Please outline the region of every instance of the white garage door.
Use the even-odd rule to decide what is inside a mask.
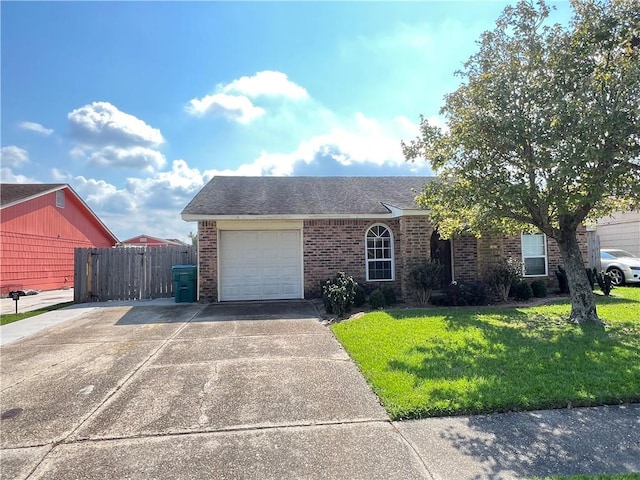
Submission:
[[[302,267],[300,236],[300,230],[275,230],[271,231],[220,231],[219,265],[220,301],[294,299],[303,298],[301,273]]]

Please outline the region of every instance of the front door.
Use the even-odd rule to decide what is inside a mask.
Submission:
[[[439,261],[443,267],[440,278],[441,283],[439,287],[445,288],[453,281],[452,273],[451,250],[451,243],[450,239],[441,239],[437,231],[433,231],[430,244],[431,250],[431,259]]]

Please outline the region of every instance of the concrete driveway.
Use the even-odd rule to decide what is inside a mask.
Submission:
[[[0,382],[0,478],[5,479],[347,479],[528,479],[556,474],[640,472],[640,405],[426,419],[392,424],[350,358],[318,319],[313,304],[306,302],[196,306],[162,301],[152,304],[112,303],[83,305],[35,317],[26,337],[0,347]],[[48,328],[37,332],[37,322]]]
[[[424,465],[396,430],[353,363],[325,326],[318,321],[314,305],[305,302],[253,305],[188,305],[99,307],[74,320],[40,332],[2,347],[2,422],[1,427],[2,478],[65,479],[143,478],[429,478]]]

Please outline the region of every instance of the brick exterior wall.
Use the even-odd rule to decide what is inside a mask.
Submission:
[[[522,260],[521,234],[511,236],[495,236],[488,235],[476,239],[476,251],[477,259],[475,275],[472,275],[471,269],[461,268],[459,261],[469,261],[473,247],[473,237],[456,237],[454,241],[455,279],[461,281],[478,281],[482,280],[484,272],[501,257],[511,257]],[[547,236],[547,251],[548,275],[543,277],[524,277],[531,281],[539,279],[543,280],[550,286],[557,286],[557,279],[555,273],[557,269],[563,262],[557,242]],[[578,230],[577,236],[581,249],[585,268],[588,264],[587,235],[586,227],[582,226]]]
[[[478,250],[477,239],[472,236],[456,236],[453,240],[453,258],[454,280],[460,282],[474,282],[479,279],[478,264]]]
[[[400,244],[397,254],[400,260],[396,262],[396,275],[400,280],[398,295],[407,299],[414,294],[410,286],[408,277],[412,266],[419,262],[430,258],[431,250],[430,242],[433,228],[427,216],[407,216],[399,218],[400,232]]]
[[[433,227],[426,216],[407,216],[394,219],[375,220],[355,219],[330,219],[304,220],[303,228],[304,298],[314,298],[321,295],[321,282],[343,270],[369,291],[384,285],[392,286],[400,298],[409,296],[408,272],[414,262],[430,258],[430,241]],[[470,282],[481,281],[483,274],[495,260],[502,256],[521,258],[521,236],[485,236],[478,238],[471,236],[455,236],[453,242],[454,277],[455,281]],[[394,242],[395,281],[366,282],[365,247],[365,233],[375,223],[386,225],[392,231]],[[200,221],[198,225],[199,245],[199,290],[200,300],[217,302],[217,227],[215,221]],[[558,265],[563,265],[557,242],[547,238],[548,277],[534,277],[545,279],[550,286],[557,282],[555,274]],[[584,262],[588,264],[586,228],[582,227],[578,233],[578,240],[581,246]]]
[[[199,295],[199,300],[214,302],[218,300],[217,295],[217,226],[215,221],[200,221],[198,224],[198,249]]]
[[[339,271],[343,271],[354,278],[359,284],[369,291],[384,285],[392,286],[398,295],[402,294],[400,278],[401,267],[400,244],[401,235],[400,230],[400,223],[398,219],[371,220],[359,219],[321,219],[317,220],[305,220],[303,226],[303,240],[304,286],[305,298],[312,298],[321,296],[321,283],[332,277]],[[366,282],[365,245],[365,234],[370,227],[377,223],[385,225],[392,231],[394,245],[395,281]]]

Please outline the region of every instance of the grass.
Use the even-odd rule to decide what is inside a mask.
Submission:
[[[640,288],[615,288],[612,297],[598,297],[598,313],[607,325],[606,331],[596,327],[583,328],[566,322],[571,308],[568,300],[542,306],[521,308],[477,307],[437,308],[413,310],[392,310],[369,313],[359,318],[332,325],[332,330],[355,361],[393,419],[401,419],[608,404],[640,401]]]
[[[27,318],[42,314],[51,311],[63,308],[74,304],[74,302],[65,302],[40,309],[26,312],[22,312],[17,314],[4,314],[0,316],[0,325],[4,325],[18,321]]]
[[[629,473],[625,474],[618,474],[592,475],[559,476],[546,477],[543,479],[533,479],[536,480],[640,480],[640,473]]]

